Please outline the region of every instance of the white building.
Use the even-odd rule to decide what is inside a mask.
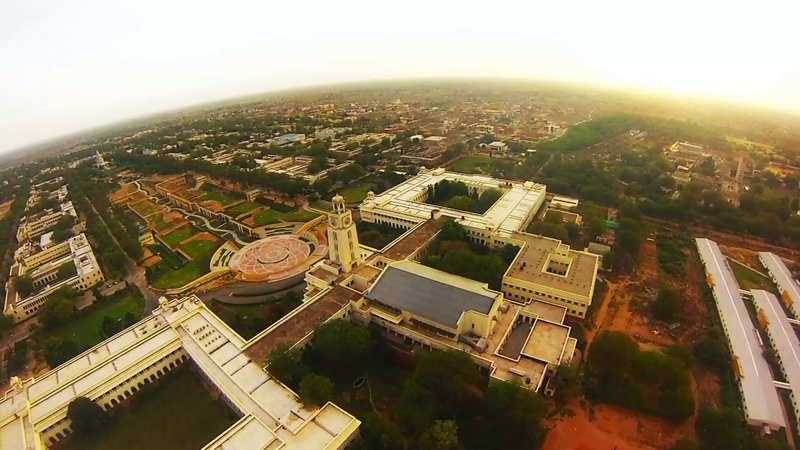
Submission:
[[[584,317],[592,300],[599,260],[597,255],[573,249],[557,240],[523,232],[545,200],[546,187],[532,182],[518,183],[477,175],[466,175],[437,169],[429,172],[425,171],[377,196],[370,194],[360,207],[361,220],[409,229],[437,214],[453,219],[464,227],[473,241],[494,247],[512,244],[522,248],[504,276],[502,290],[506,298],[524,304],[537,301],[553,304],[566,309],[568,315]],[[462,182],[479,194],[488,189],[499,189],[502,193],[501,198],[482,215],[424,203],[430,187],[444,180]]]
[[[25,217],[21,221],[16,235],[18,242],[38,237],[55,224],[65,215],[69,215],[77,219],[77,214],[71,200],[61,204],[58,210],[47,210],[42,214],[34,218]]]
[[[496,141],[489,144],[488,147],[490,154],[505,153],[507,150],[508,146],[504,143],[499,141]]]
[[[800,317],[800,286],[782,260],[775,254],[767,252],[760,252],[759,259],[763,266],[765,267],[780,291],[781,299],[792,311],[796,317]]]
[[[4,314],[13,316],[17,323],[35,315],[52,293],[64,285],[68,285],[79,291],[85,291],[104,281],[104,277],[90,245],[84,234],[80,234],[61,243],[42,248],[38,252],[21,257],[21,261],[16,262],[11,269],[11,278],[7,284]],[[32,279],[35,292],[23,299],[13,288],[13,277],[27,275]],[[59,269],[66,264],[74,264],[74,274],[66,278],[59,278]]]
[[[250,344],[229,328],[194,295],[185,298],[171,301],[162,298],[160,307],[149,317],[45,374],[24,381],[12,380],[12,386],[0,403],[0,445],[3,450],[41,449],[59,442],[71,433],[70,421],[66,417],[68,405],[77,396],[87,397],[106,410],[112,409],[167,373],[185,364],[192,366],[241,419],[205,446],[204,450],[239,450],[262,449],[301,450],[343,450],[357,435],[360,421],[330,402],[319,408],[309,408],[300,404],[295,393],[265,372],[246,352]]]
[[[342,196],[336,195],[332,200],[332,212],[328,213],[328,222],[327,233],[329,252],[329,259],[340,266],[342,272],[348,273],[355,267],[363,262],[357,234],[355,222],[352,219],[352,212],[345,207],[345,201]]]
[[[94,166],[101,169],[107,169],[109,166],[109,164],[99,152],[100,151],[96,151],[95,157],[95,161]]]
[[[729,345],[736,381],[743,400],[745,417],[749,425],[773,431],[786,426],[783,414],[768,363],[764,357],[762,344],[757,330],[752,324],[737,283],[724,256],[715,242],[705,238],[696,238],[696,244],[707,275],[707,279],[716,303],[722,325]]]

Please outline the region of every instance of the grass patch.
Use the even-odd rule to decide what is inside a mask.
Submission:
[[[375,191],[377,185],[376,181],[368,179],[363,179],[339,189],[338,194],[344,197],[347,202],[350,203],[362,202],[366,198],[369,191]]]
[[[214,400],[195,376],[185,366],[174,373],[162,378],[157,386],[151,392],[143,392],[133,399],[133,404],[129,407],[118,407],[113,410],[116,414],[111,424],[100,430],[82,438],[74,438],[59,447],[63,450],[131,450],[148,449],[199,450],[237,421],[237,416],[221,401]]]
[[[331,202],[323,200],[319,200],[317,201],[309,203],[311,207],[322,211],[329,211],[333,208]]]
[[[183,227],[164,236],[163,235],[163,239],[169,246],[174,247],[178,245],[183,241],[187,239],[198,232],[198,230],[192,226],[187,225]]]
[[[286,214],[281,217],[282,220],[286,222],[307,222],[314,219],[320,215],[311,211],[303,210],[298,210],[298,211],[291,213]]]
[[[155,226],[158,231],[163,231],[170,228],[172,224],[168,222],[165,222],[163,219],[164,214],[163,213],[159,213],[154,216],[152,220],[154,221]]]
[[[190,261],[180,268],[167,271],[157,276],[152,282],[152,286],[158,289],[169,289],[181,287],[198,278],[205,273],[201,267],[199,262],[195,261]]]
[[[189,255],[194,261],[201,260],[210,253],[212,253],[216,248],[216,242],[207,240],[194,240],[182,246],[181,245],[181,249]]]
[[[230,216],[235,217],[248,212],[261,206],[257,203],[251,202],[245,202],[231,207],[225,210],[225,213]]]
[[[208,201],[210,200],[219,202],[221,205],[226,206],[231,204],[236,200],[223,194],[219,192],[207,192],[200,197],[199,200],[204,201]]]
[[[685,266],[686,257],[683,250],[691,244],[690,236],[686,235],[681,235],[671,236],[658,234],[656,237],[657,253],[657,260],[660,268],[665,272],[672,275],[683,275],[685,272]]]
[[[743,290],[761,289],[771,292],[777,295],[777,290],[770,279],[739,263],[729,258],[728,261],[732,272],[740,286]]]
[[[131,205],[131,208],[143,217],[145,217],[153,213],[156,207],[153,203],[147,200]]]
[[[489,166],[491,161],[491,158],[479,156],[467,156],[456,161],[448,167],[448,170],[456,172],[471,174],[488,173]]]
[[[99,332],[100,326],[105,316],[110,316],[116,319],[123,319],[128,312],[132,312],[137,318],[141,318],[144,311],[144,299],[138,294],[130,294],[119,300],[112,303],[102,305],[97,309],[85,316],[79,317],[77,320],[55,330],[51,335],[66,339],[69,338],[74,338],[80,348],[89,348],[103,341]]]
[[[152,253],[161,257],[163,263],[174,269],[180,267],[184,262],[173,253],[162,245],[160,244],[152,244],[147,247]]]
[[[260,226],[272,224],[280,222],[281,213],[277,211],[269,209],[271,210],[262,211],[258,213],[253,216],[254,223],[256,226]]]

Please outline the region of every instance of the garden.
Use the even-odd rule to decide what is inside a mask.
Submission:
[[[455,172],[470,174],[485,174],[489,173],[489,167],[491,163],[491,158],[480,156],[470,156],[459,159],[446,168],[449,170]]]

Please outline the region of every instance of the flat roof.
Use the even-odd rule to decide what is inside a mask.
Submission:
[[[562,325],[552,323],[545,321],[537,320],[529,337],[521,353],[528,356],[553,364],[559,364],[569,334],[570,328]]]
[[[777,298],[772,293],[761,290],[752,290],[753,299],[759,313],[759,321],[762,313],[766,323],[766,327],[772,343],[781,361],[784,374],[794,393],[800,392],[800,342]]]
[[[790,304],[793,311],[797,314],[798,308],[800,308],[800,286],[787,267],[781,258],[774,254],[769,252],[759,252],[759,259],[776,281],[777,286],[781,292],[782,299],[785,303]]]
[[[546,272],[545,267],[549,259],[549,255],[555,253],[562,244],[559,240],[526,233],[514,232],[513,238],[525,244],[509,267],[504,277],[509,277],[578,295],[590,296],[597,270],[598,256],[590,253],[569,249],[567,254],[572,260],[566,276],[562,276]]]
[[[743,395],[748,422],[756,422],[760,424],[771,424],[785,427],[785,422],[768,363],[763,356],[762,344],[758,332],[753,326],[742,298],[736,281],[729,267],[726,259],[715,242],[704,238],[696,238],[696,243],[701,259],[704,264],[728,341],[738,370],[737,376]]]
[[[428,220],[434,210],[440,211],[442,215],[456,220],[464,226],[484,230],[507,237],[524,226],[527,218],[544,202],[547,188],[543,185],[529,182],[521,183],[498,179],[487,176],[464,174],[437,169],[427,172],[421,173],[373,198],[365,200],[361,205],[362,218],[368,213],[381,214],[414,222]],[[484,214],[480,214],[424,203],[424,196],[430,186],[443,181],[462,182],[471,187],[482,190],[495,189],[502,191],[502,196]]]
[[[410,261],[400,261],[387,266],[364,297],[428,319],[451,328],[457,328],[459,319],[465,311],[474,311],[484,314],[488,314],[500,293],[489,289],[486,284],[451,274]]]

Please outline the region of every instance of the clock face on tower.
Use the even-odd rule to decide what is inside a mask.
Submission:
[[[331,226],[336,227],[337,225],[337,219],[335,218],[330,218],[330,222]]]
[[[350,219],[349,217],[345,217],[343,223],[344,221],[344,225],[347,226],[350,224]]]

